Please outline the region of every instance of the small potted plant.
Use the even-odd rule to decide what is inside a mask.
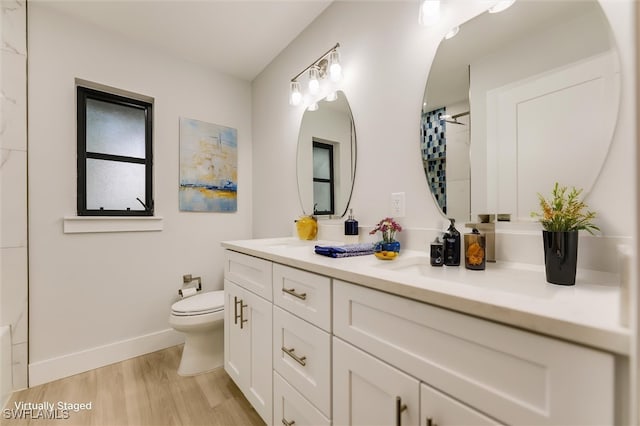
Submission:
[[[379,231],[382,235],[382,240],[375,245],[375,249],[377,253],[385,253],[384,258],[394,258],[400,252],[400,242],[395,239],[396,232],[402,231],[402,227],[392,218],[388,217],[381,220],[370,233],[372,235]]]
[[[542,195],[538,194],[541,212],[532,212],[531,215],[538,218],[543,227],[543,237],[546,278],[549,283],[564,285],[575,285],[575,280],[577,263],[578,231],[585,230],[592,234],[600,229],[592,223],[596,216],[595,212],[589,211],[587,205],[579,198],[583,190],[573,187],[570,191],[566,186],[561,186],[556,182],[552,191],[552,197],[548,200]]]

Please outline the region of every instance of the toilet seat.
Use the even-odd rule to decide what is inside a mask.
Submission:
[[[172,314],[176,316],[190,316],[206,314],[224,310],[224,291],[209,291],[186,298],[174,303],[171,308],[172,310]]]

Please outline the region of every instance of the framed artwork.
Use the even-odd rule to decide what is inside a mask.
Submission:
[[[179,205],[180,211],[204,212],[237,212],[237,129],[187,118],[180,117],[179,129],[180,147],[180,172]]]

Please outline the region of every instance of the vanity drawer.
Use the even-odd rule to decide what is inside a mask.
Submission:
[[[330,334],[287,312],[274,305],[273,310],[273,368],[326,416],[330,416],[331,338]]]
[[[285,424],[299,426],[329,426],[331,423],[324,415],[281,377],[278,373],[274,371],[274,424]]]
[[[250,291],[270,301],[272,300],[272,263],[266,260],[228,250],[226,250],[224,272],[225,278]]]
[[[500,426],[501,424],[494,420],[477,411],[442,393],[423,382],[420,386],[420,398],[422,424],[445,425],[463,425],[486,426]]]
[[[382,359],[440,390],[502,422],[514,424],[614,424],[614,359],[613,355],[495,323],[371,289],[335,280],[333,284],[334,318],[334,334]]]
[[[273,271],[274,290],[273,299],[275,304],[296,315],[329,332],[331,331],[331,278],[278,264],[273,264]]]

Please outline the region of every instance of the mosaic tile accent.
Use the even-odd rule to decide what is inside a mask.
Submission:
[[[422,116],[421,135],[421,142],[422,158],[426,176],[435,198],[444,214],[447,212],[446,204],[446,125],[445,120],[441,117],[447,112],[445,107],[428,112],[424,112]]]

